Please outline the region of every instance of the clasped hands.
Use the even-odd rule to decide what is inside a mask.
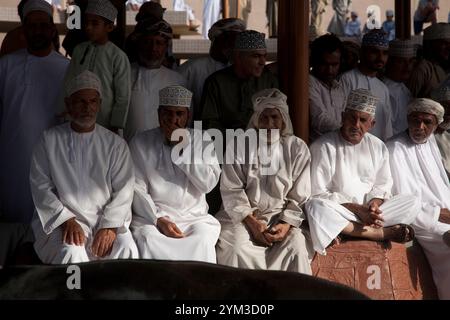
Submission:
[[[280,222],[269,228],[264,222],[257,219],[254,214],[248,216],[244,219],[244,223],[248,229],[254,243],[259,246],[265,247],[269,247],[273,246],[276,242],[282,242],[286,237],[291,227],[288,223]]]

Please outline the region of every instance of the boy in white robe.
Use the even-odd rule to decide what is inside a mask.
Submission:
[[[312,191],[312,198],[306,205],[310,230],[314,248],[319,254],[326,254],[326,248],[342,233],[350,236],[377,241],[388,240],[399,242],[406,242],[413,239],[413,229],[408,225],[413,222],[418,212],[418,199],[412,196],[398,196],[391,199],[391,191],[393,182],[389,166],[389,153],[383,142],[368,132],[374,125],[375,112],[378,100],[368,90],[358,89],[351,92],[347,100],[346,109],[342,116],[343,124],[340,130],[323,136],[311,145],[312,161],[311,169]]]
[[[440,154],[433,134],[437,128],[439,124],[443,122],[444,110],[440,104],[429,99],[415,99],[408,107],[408,118],[409,130],[396,136],[387,143],[390,155],[390,161],[394,182],[393,194],[415,194],[420,200],[419,213],[413,224],[417,238],[425,253],[430,264],[440,299],[450,299],[450,185],[442,163]]]
[[[209,157],[203,157],[204,141],[202,131],[186,129],[190,114],[189,109],[193,93],[180,86],[171,86],[160,90],[159,127],[136,135],[130,143],[130,147],[135,166],[136,180],[133,208],[132,230],[142,259],[198,261],[216,263],[215,247],[220,231],[220,224],[214,217],[208,214],[206,196],[218,183],[221,171],[214,151]],[[183,139],[184,148],[177,145],[181,134]],[[184,150],[180,157],[180,149]],[[190,156],[194,156],[193,162]]]
[[[248,149],[245,143],[237,144],[237,154],[233,144],[229,142],[226,153],[227,161],[224,165],[220,188],[223,201],[223,209],[217,216],[223,227],[216,249],[219,264],[240,268],[264,270],[278,270],[311,274],[312,250],[308,232],[303,223],[306,217],[302,207],[310,195],[310,154],[306,144],[300,139],[294,136],[288,110],[287,97],[277,89],[268,89],[259,92],[253,96],[254,113],[250,121],[246,134],[253,132],[262,134]],[[272,153],[264,155],[271,161],[270,167],[261,158],[264,149]],[[267,130],[267,136],[263,134]]]
[[[33,153],[30,176],[31,189],[36,209],[35,217],[32,226],[36,239],[34,247],[42,262],[50,264],[65,264],[86,262],[99,259],[126,259],[138,257],[137,249],[128,228],[131,221],[131,205],[133,197],[134,176],[132,160],[125,141],[108,130],[96,124],[96,118],[101,102],[101,82],[95,74],[85,71],[68,83],[67,90],[68,96],[65,101],[72,122],[47,130],[42,136]]]
[[[128,113],[130,97],[130,64],[127,56],[122,50],[109,40],[109,35],[114,29],[114,21],[116,20],[118,12],[114,5],[108,0],[89,0],[86,8],[84,21],[85,25],[84,29],[89,40],[81,43],[75,47],[70,64],[65,77],[65,83],[69,82],[72,78],[84,71],[88,70],[96,74],[101,79],[103,96],[101,109],[97,118],[97,123],[111,130],[116,133],[125,128]]]

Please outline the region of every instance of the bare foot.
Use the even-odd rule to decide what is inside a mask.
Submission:
[[[384,240],[389,240],[395,242],[402,243],[406,243],[413,240],[414,238],[414,231],[411,226],[403,225],[394,225],[396,226],[387,227],[382,229],[382,231],[384,235]]]

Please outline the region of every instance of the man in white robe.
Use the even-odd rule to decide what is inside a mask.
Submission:
[[[450,299],[450,242],[446,246],[445,241],[450,239],[450,185],[442,163],[441,158],[433,133],[443,121],[444,111],[443,107],[438,103],[429,99],[416,99],[408,106],[408,118],[409,130],[396,136],[387,143],[390,155],[390,162],[394,183],[393,194],[413,194],[419,198],[421,205],[416,219],[413,224],[417,238],[429,261],[440,299]]]
[[[164,20],[156,22],[149,20],[141,23],[134,33],[137,45],[137,63],[131,64],[131,94],[129,111],[124,136],[127,141],[131,140],[135,134],[141,132],[159,127],[158,117],[159,97],[159,91],[167,86],[176,85],[185,85],[186,80],[178,73],[163,66],[163,62],[165,58],[169,44],[173,36],[172,29],[168,23]]]
[[[204,39],[208,39],[208,33],[210,29],[220,18],[221,13],[222,9],[222,0],[205,0],[204,3],[203,9],[203,13],[202,34]]]
[[[450,78],[448,78],[439,88],[432,91],[431,96],[433,100],[438,102],[445,108],[444,120],[439,126],[436,130],[435,134],[435,138],[440,151],[441,152],[443,164],[449,178],[450,180]]]
[[[133,165],[126,141],[95,122],[101,103],[101,82],[95,74],[89,71],[85,71],[69,82],[66,89],[68,95],[65,100],[70,122],[45,131],[34,149],[30,172],[30,181],[33,198],[36,208],[35,215],[32,225],[36,240],[34,246],[37,254],[44,264],[66,264],[86,262],[101,259],[121,259],[138,258],[138,251],[128,228],[131,221],[131,207],[133,196],[134,178]]]
[[[343,50],[342,42],[334,35],[325,35],[314,40],[311,46],[311,59],[312,71],[309,77],[309,97],[311,126],[310,133],[310,139],[313,141],[322,135],[329,132],[339,129],[341,125],[341,115],[344,110],[345,104],[345,96],[337,77],[340,69]]]
[[[408,225],[414,220],[418,210],[418,200],[412,196],[398,196],[391,199],[392,179],[389,164],[389,153],[383,142],[368,132],[373,127],[377,102],[377,98],[365,89],[358,89],[351,92],[348,98],[346,109],[342,116],[343,124],[340,130],[323,136],[312,144],[311,149],[312,158],[311,173],[312,198],[306,205],[310,230],[314,248],[319,254],[326,254],[326,248],[341,234],[377,241],[389,240],[403,243],[409,241],[413,238],[413,229]]]
[[[252,8],[253,4],[252,0],[229,0],[229,8],[230,16],[235,17],[241,19],[245,22],[246,25],[248,25],[249,17],[252,11]]]
[[[136,135],[130,144],[131,153],[135,164],[136,180],[133,204],[133,215],[132,229],[141,257],[145,259],[196,261],[216,263],[215,247],[220,231],[220,224],[214,217],[208,214],[206,196],[218,183],[221,170],[214,152],[203,158],[204,145],[201,131],[185,129],[188,123],[192,93],[181,86],[171,86],[160,91],[159,127]],[[181,135],[183,139],[183,151],[180,157],[180,145],[177,144]]]
[[[56,116],[59,105],[62,104],[62,84],[69,61],[54,50],[52,44],[52,40],[56,32],[52,17],[52,7],[43,0],[29,0],[24,7],[24,18],[23,25],[28,47],[5,56],[0,59],[0,145],[3,153],[0,159],[0,205],[1,219],[10,222],[30,223],[34,208],[29,185],[29,172],[32,150],[39,137],[44,130],[55,124],[57,120]]]
[[[207,78],[214,73],[229,66],[232,58],[232,52],[237,34],[245,30],[246,28],[244,21],[234,18],[228,18],[216,22],[209,30],[208,36],[211,42],[210,52],[208,57],[194,59],[190,59],[179,67],[177,71],[187,79],[187,87],[193,94],[193,114],[195,119],[201,118],[200,107],[204,84]]]
[[[388,43],[387,38],[383,31],[379,30],[373,30],[364,35],[361,48],[360,62],[358,67],[343,74],[341,80],[344,96],[348,96],[352,90],[361,88],[370,90],[373,95],[377,97],[379,101],[377,106],[376,119],[375,125],[370,133],[384,141],[388,139],[393,135],[392,131],[391,110],[389,91],[385,84],[377,78],[378,73],[385,67],[388,57]]]
[[[323,35],[324,33],[322,26],[323,15],[326,11],[326,7],[328,6],[328,0],[311,0],[311,11],[310,24],[309,31],[311,40],[312,39],[314,39]]]
[[[346,20],[347,16],[350,11],[350,7],[353,0],[332,0],[332,7],[335,12],[329,24],[328,28],[328,32],[332,33],[340,37],[345,36],[345,28]]]
[[[313,254],[308,232],[303,223],[306,217],[302,207],[310,195],[310,154],[306,144],[300,139],[294,136],[286,101],[287,97],[276,89],[266,89],[255,94],[252,99],[255,111],[250,121],[247,132],[240,137],[254,133],[256,141],[248,148],[238,136],[237,153],[233,143],[228,142],[227,152],[221,180],[221,191],[223,202],[223,209],[217,216],[223,227],[217,246],[217,256],[219,264],[240,268],[264,270],[278,270],[311,274],[310,262]]]
[[[392,115],[392,129],[394,135],[404,131],[408,128],[407,117],[407,107],[413,98],[411,93],[404,83],[409,80],[416,58],[416,47],[412,40],[394,40],[389,43],[389,57],[386,66],[385,77],[383,80],[389,91]]]

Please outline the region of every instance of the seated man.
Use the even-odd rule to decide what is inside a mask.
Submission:
[[[311,235],[315,250],[320,254],[326,254],[325,250],[340,233],[354,237],[363,238],[376,241],[389,240],[403,243],[413,239],[413,230],[409,225],[414,219],[418,211],[418,200],[412,196],[398,196],[390,199],[391,189],[393,183],[390,170],[388,150],[383,142],[368,132],[374,126],[377,98],[365,89],[356,89],[351,92],[347,100],[346,108],[342,115],[343,123],[341,129],[323,136],[311,146],[312,162],[311,169],[312,199],[306,204]]]
[[[439,88],[434,90],[431,94],[433,100],[440,103],[445,109],[444,120],[439,126],[436,130],[435,135],[436,141],[442,156],[442,160],[448,177],[450,178],[450,77],[444,82],[443,82]]]
[[[215,246],[220,232],[220,225],[214,217],[208,214],[208,206],[206,202],[206,193],[210,192],[218,183],[220,175],[220,169],[215,153],[209,158],[202,158],[203,139],[201,131],[186,130],[189,118],[192,93],[181,86],[170,86],[161,90],[159,96],[159,117],[160,127],[136,135],[131,142],[130,147],[135,166],[136,176],[135,194],[133,204],[133,215],[132,229],[141,257],[145,259],[201,261],[216,264]],[[180,135],[183,136],[183,148],[181,157],[178,144]],[[194,154],[194,160],[189,159]]]
[[[300,139],[294,136],[287,103],[287,97],[277,89],[266,89],[253,96],[254,113],[249,124],[249,130],[236,139],[242,142],[241,138],[253,133],[256,141],[247,148],[245,142],[237,145],[237,155],[234,151],[234,143],[229,142],[227,149],[227,161],[223,168],[221,183],[221,191],[224,209],[217,216],[223,228],[217,246],[218,263],[234,267],[253,269],[290,271],[311,274],[310,262],[312,258],[312,252],[308,234],[301,225],[306,218],[302,207],[310,195],[310,154],[306,144]],[[264,149],[271,153],[266,160],[271,160],[274,165],[267,168],[267,162],[260,157]]]
[[[48,264],[62,264],[86,262],[99,259],[122,259],[137,258],[137,249],[128,227],[131,221],[131,209],[134,181],[133,165],[128,148],[124,140],[96,123],[96,117],[99,111],[102,97],[100,79],[90,71],[85,71],[68,82],[67,89],[68,96],[65,100],[67,111],[71,118],[71,122],[47,130],[35,148],[31,165],[30,180],[33,199],[36,207],[35,216],[32,225],[36,240],[34,247],[41,261]]]
[[[413,224],[418,241],[423,248],[431,267],[435,284],[438,290],[439,299],[450,299],[450,249],[445,243],[446,241],[450,247],[449,239],[450,221],[450,186],[433,133],[443,121],[444,109],[439,103],[428,99],[415,99],[408,107],[408,116],[409,130],[391,139],[387,144],[390,155],[390,161],[394,182],[394,194],[413,194],[419,196],[421,205],[416,219]]]

